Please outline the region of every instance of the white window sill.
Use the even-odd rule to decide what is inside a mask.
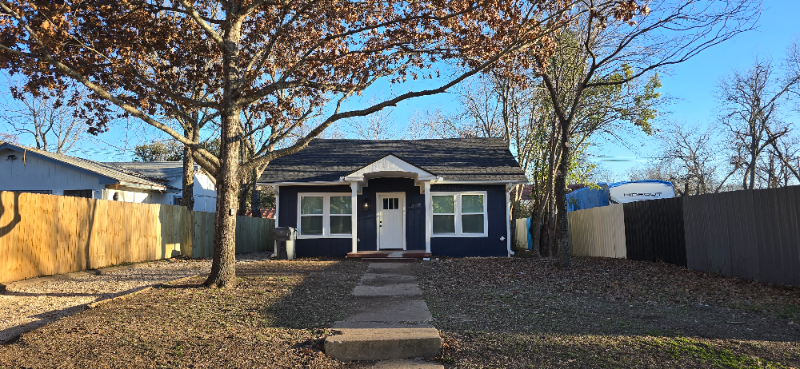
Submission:
[[[488,237],[488,234],[471,234],[467,233],[469,234],[432,234],[431,237],[434,238],[484,238]]]
[[[348,238],[346,239],[352,238],[352,234],[340,234],[342,235],[336,234],[338,235],[299,235],[298,234],[297,239],[315,239],[344,238]]]

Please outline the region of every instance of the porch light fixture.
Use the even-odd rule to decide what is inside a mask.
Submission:
[[[364,210],[367,211],[368,211],[370,206],[369,207],[369,203],[367,199],[365,199],[363,205]]]

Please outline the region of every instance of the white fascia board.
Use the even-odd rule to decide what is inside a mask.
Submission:
[[[348,185],[348,183],[343,181],[313,181],[309,182],[257,182],[257,185],[262,186],[285,186],[289,185],[294,186],[306,186],[335,185]]]
[[[510,181],[506,180],[500,181],[465,181],[443,180],[438,180],[431,183],[436,185],[443,184],[505,184],[528,184],[531,182],[525,181]]]
[[[149,190],[164,191],[168,189],[164,186],[155,186],[130,182],[124,181],[119,181],[119,185],[127,187],[134,188]]]
[[[344,177],[347,181],[363,180],[364,175],[368,174],[386,172],[400,172],[416,174],[418,178],[424,177],[427,178],[435,178],[436,176],[391,154],[367,165],[356,171],[351,173]]]

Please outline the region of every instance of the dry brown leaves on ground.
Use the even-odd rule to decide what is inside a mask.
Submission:
[[[571,269],[558,269],[553,260],[506,258],[443,259],[418,265],[417,270],[426,301],[435,319],[434,324],[446,338],[445,349],[440,359],[449,367],[527,368],[555,367],[800,367],[800,288],[766,284],[694,271],[668,264],[603,258],[575,258]]]
[[[17,342],[0,346],[0,367],[71,368],[94,367],[156,367],[199,368],[203,367],[276,368],[304,367],[311,368],[340,367],[347,364],[328,358],[321,352],[321,343],[333,321],[344,317],[349,295],[368,264],[349,261],[319,261],[308,260],[255,262],[237,266],[238,285],[232,289],[209,289],[198,286],[203,282],[202,276],[180,285],[168,285],[65,318],[23,335]]]

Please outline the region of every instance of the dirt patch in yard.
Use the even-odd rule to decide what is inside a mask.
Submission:
[[[199,287],[204,278],[199,277],[174,285],[162,286],[120,301],[114,301],[55,322],[25,334],[17,342],[0,346],[0,366],[48,368],[53,367],[192,367],[267,367],[271,368],[292,367],[325,368],[355,365],[332,360],[322,353],[321,344],[332,323],[346,314],[347,298],[368,264],[349,261],[302,260],[298,261],[264,261],[237,265],[238,286],[231,289],[208,289]]]
[[[571,269],[558,269],[552,260],[538,259],[496,258],[482,259],[466,258],[418,264],[416,268],[426,301],[434,317],[434,325],[442,331],[447,343],[441,359],[448,367],[756,367],[799,367],[800,360],[800,288],[753,282],[706,273],[692,271],[669,264],[598,258],[575,258]]]

